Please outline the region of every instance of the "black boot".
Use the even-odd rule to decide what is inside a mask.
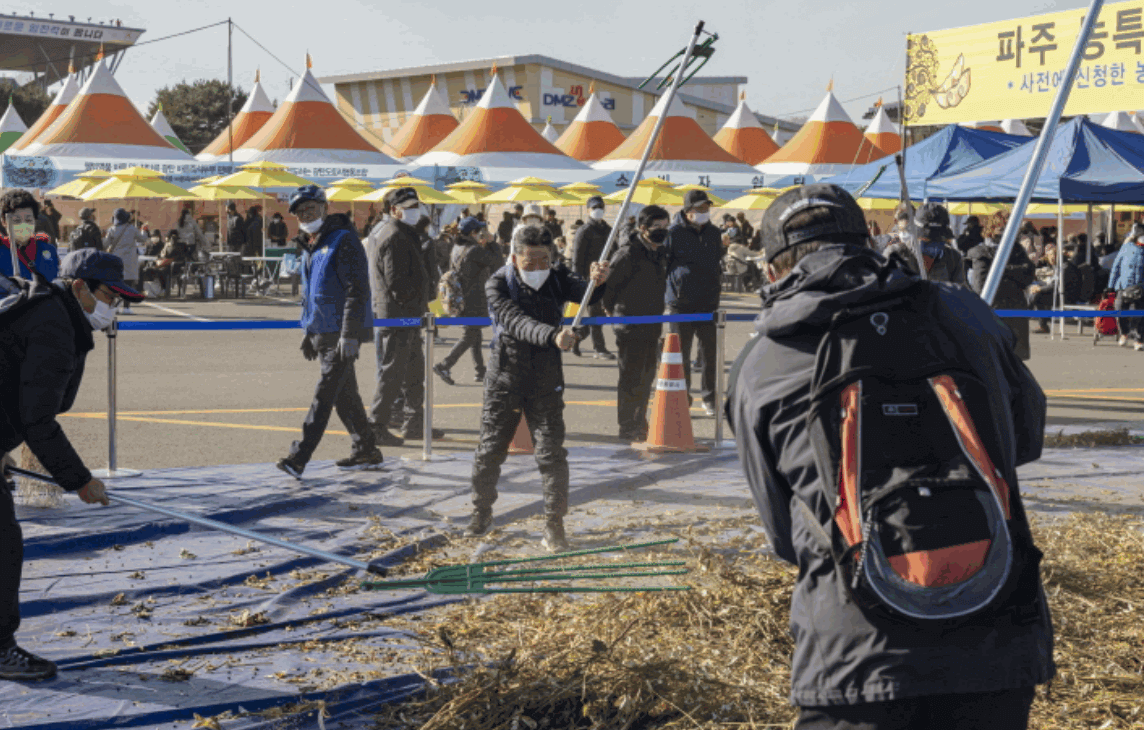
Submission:
[[[466,536],[476,537],[485,535],[492,526],[493,516],[491,509],[485,510],[474,508],[469,524],[465,532]]]
[[[550,553],[562,553],[570,551],[570,547],[566,539],[562,517],[549,517],[546,523],[542,544]]]
[[[37,656],[13,644],[9,649],[0,650],[0,680],[15,681],[34,681],[51,679],[57,674],[57,668],[55,663]]]

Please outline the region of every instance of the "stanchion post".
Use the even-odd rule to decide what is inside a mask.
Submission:
[[[726,334],[727,311],[723,309],[719,309],[713,314],[716,327],[716,356],[717,364],[715,386],[715,424],[714,449],[721,449],[733,448],[735,444],[731,441],[724,441],[723,435],[724,427],[724,406],[725,392]]]
[[[106,470],[96,470],[93,474],[98,477],[105,478],[117,478],[137,476],[142,472],[129,469],[119,469],[117,463],[117,346],[118,320],[113,320],[112,324],[105,330],[108,341],[108,466]]]
[[[449,460],[448,456],[436,455],[432,454],[433,408],[434,396],[433,359],[436,322],[436,316],[431,312],[425,314],[422,319],[424,346],[424,360],[423,445],[421,457],[403,457],[403,460],[417,460],[425,462]]]

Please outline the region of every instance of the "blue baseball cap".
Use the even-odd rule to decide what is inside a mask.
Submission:
[[[327,203],[327,199],[324,191],[316,185],[306,185],[299,188],[291,194],[289,201],[289,212],[294,213],[297,207],[305,202],[312,201],[316,201],[322,203]]]
[[[461,220],[458,225],[460,233],[467,235],[488,227],[487,224],[472,215]]]
[[[123,263],[119,256],[91,248],[74,251],[64,256],[59,265],[58,274],[60,278],[80,279],[98,282],[108,287],[129,302],[139,302],[144,300],[145,296],[125,283],[123,276]]]

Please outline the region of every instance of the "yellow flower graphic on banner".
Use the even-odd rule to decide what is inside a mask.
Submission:
[[[971,86],[971,72],[965,65],[964,55],[959,55],[949,74],[939,83],[937,79],[940,72],[937,47],[926,34],[915,38],[910,37],[908,44],[908,61],[905,97],[905,112],[907,121],[915,121],[924,118],[927,106],[931,101],[943,109],[956,108],[969,93]]]

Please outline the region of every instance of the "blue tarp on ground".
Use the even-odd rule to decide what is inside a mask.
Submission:
[[[1144,135],[1113,130],[1094,124],[1085,117],[1077,117],[1058,127],[1050,146],[1045,165],[1032,197],[1035,202],[1054,203],[1061,199],[1066,203],[1138,203],[1144,201]],[[1032,159],[1035,145],[1028,144],[960,171],[944,175],[930,181],[926,191],[930,200],[1015,200]]]
[[[907,148],[905,157],[907,185],[912,199],[919,200],[933,196],[928,193],[927,184],[930,179],[955,172],[1010,151],[1029,142],[1031,138],[963,127],[956,125],[949,125],[938,133]],[[883,199],[900,199],[900,178],[893,155],[855,168],[847,172],[822,181],[839,185],[854,194],[882,171],[875,183],[863,193],[863,197]]]

